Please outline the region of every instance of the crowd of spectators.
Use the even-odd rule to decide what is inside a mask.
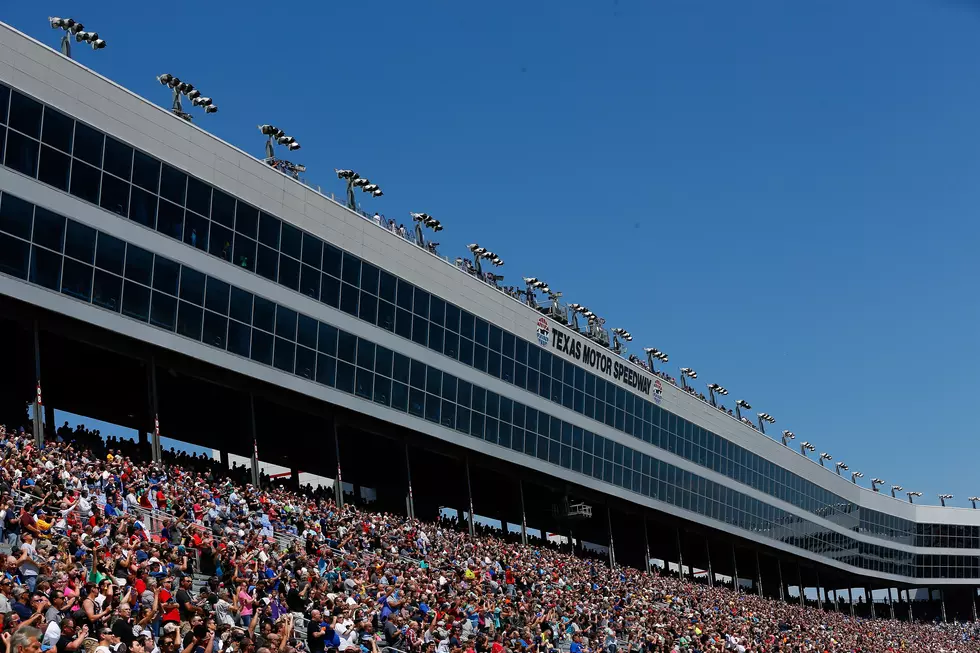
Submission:
[[[0,580],[0,611],[5,642],[10,652],[148,653],[383,653],[387,648],[406,653],[668,653],[951,652],[980,651],[980,636],[974,625],[863,620],[671,576],[606,565],[597,558],[576,557],[547,546],[524,545],[513,537],[483,529],[473,538],[457,520],[425,522],[347,505],[339,507],[323,492],[300,493],[281,487],[256,488],[243,481],[243,470],[228,470],[203,457],[173,455],[164,466],[142,459],[139,444],[102,439],[99,434],[64,425],[57,440],[39,448],[24,433],[0,433],[0,485],[3,540],[10,548]]]

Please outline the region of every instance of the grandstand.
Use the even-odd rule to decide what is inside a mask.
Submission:
[[[183,573],[207,593],[207,613],[222,602],[242,607],[213,582],[230,573],[232,545],[258,567],[267,563],[279,582],[310,588],[283,611],[307,635],[313,608],[328,609],[373,645],[409,646],[411,620],[417,623],[416,644],[447,641],[456,627],[483,648],[547,651],[546,642],[573,649],[571,622],[597,651],[611,638],[664,651],[694,633],[706,649],[764,650],[827,639],[820,624],[859,648],[912,640],[928,650],[973,645],[974,628],[951,623],[976,620],[976,588],[980,570],[980,512],[918,504],[867,488],[773,439],[738,413],[731,414],[661,371],[625,353],[626,332],[609,335],[584,307],[553,302],[539,309],[530,290],[520,299],[462,261],[459,266],[133,93],[0,23],[0,335],[8,345],[7,372],[0,380],[0,421],[32,432],[43,453],[16,438],[4,462],[16,503],[48,507],[39,518],[91,563],[94,539],[74,504],[81,489],[124,506],[92,513],[114,534],[144,535],[159,560],[173,563],[179,542],[195,544]],[[108,445],[82,429],[57,428],[55,408],[139,430],[140,443]],[[221,452],[216,463],[170,455],[159,444],[160,434]],[[129,586],[124,551],[107,542],[106,568]],[[334,479],[334,486],[300,496],[300,472]],[[376,593],[391,591],[385,570],[408,582],[380,613]],[[400,613],[407,631],[378,639],[389,613]],[[290,470],[290,478],[259,478],[258,459]],[[855,627],[857,617],[886,619],[889,627],[869,633]],[[66,442],[95,450],[99,464],[63,447]],[[27,478],[62,497],[31,493]],[[678,575],[656,574],[651,561],[662,561]],[[66,511],[63,524],[47,522],[52,509]],[[234,456],[251,460],[251,469],[227,465]],[[748,613],[765,615],[764,625],[747,626]],[[265,569],[238,569],[251,583]],[[449,508],[458,518],[435,523]],[[500,523],[496,531],[473,515]]]

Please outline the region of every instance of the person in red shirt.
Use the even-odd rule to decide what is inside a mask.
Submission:
[[[161,624],[165,624],[171,622],[179,624],[180,620],[179,607],[172,594],[173,588],[173,579],[167,576],[163,581],[159,594],[159,604],[160,608],[163,612],[161,619]]]

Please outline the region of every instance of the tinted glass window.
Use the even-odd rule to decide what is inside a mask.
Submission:
[[[105,136],[102,133],[80,122],[76,122],[74,131],[73,156],[97,167],[101,167],[102,163]]]
[[[24,279],[28,277],[28,269],[30,249],[29,243],[4,234],[0,234],[0,272]]]
[[[42,138],[43,142],[66,153],[71,153],[71,149],[74,127],[74,120],[63,114],[47,106],[44,111]]]
[[[181,271],[180,280],[180,299],[191,302],[196,305],[203,305],[205,293],[205,275],[202,273],[187,267],[183,267]]]
[[[395,277],[386,271],[382,270],[380,273],[379,292],[379,297],[391,303],[395,303],[396,297],[397,281]]]
[[[343,255],[343,263],[342,280],[356,287],[359,283],[360,279],[360,272],[361,262],[359,258],[345,252]]]
[[[59,252],[63,251],[63,247],[66,224],[66,218],[41,207],[36,207],[34,219],[34,227],[33,241],[37,244]]]
[[[322,258],[323,243],[317,238],[309,234],[303,233],[302,256],[302,261],[308,265],[319,268]]]
[[[211,219],[230,228],[234,227],[235,199],[219,190],[213,189],[212,194]]]
[[[276,304],[264,298],[256,296],[254,299],[254,304],[252,322],[253,326],[262,329],[271,333],[274,329]]]
[[[63,263],[62,282],[62,292],[65,294],[87,302],[91,300],[92,296],[92,283],[93,269],[91,266],[66,258]]]
[[[34,246],[31,255],[29,280],[32,282],[55,291],[60,289],[62,255]]]
[[[296,334],[297,315],[296,311],[278,305],[276,313],[276,323],[275,332],[277,336],[291,340],[295,340]]]
[[[4,193],[0,199],[0,230],[30,240],[34,205],[27,202],[8,193]]]
[[[283,222],[281,236],[281,252],[299,260],[301,254],[302,244],[302,232],[294,226]]]
[[[273,216],[262,212],[259,221],[259,244],[278,250],[280,241],[281,221]]]
[[[178,294],[178,282],[180,271],[180,265],[173,261],[156,255],[155,260],[153,278],[153,289],[175,296]]]
[[[5,165],[29,177],[37,176],[40,143],[26,136],[8,130],[5,157]]]
[[[160,177],[160,162],[146,154],[136,150],[134,154],[133,177],[133,183],[149,191],[154,193],[158,192]]]
[[[23,133],[36,139],[40,137],[42,106],[40,102],[14,91],[11,96],[8,122],[9,126]]]
[[[153,254],[148,251],[132,245],[128,245],[126,254],[125,277],[130,280],[149,285],[152,277]]]
[[[51,147],[44,145],[41,149],[38,167],[38,180],[64,191],[69,190],[69,180],[71,161],[69,156]]]
[[[90,264],[94,262],[96,235],[96,230],[86,225],[70,220],[67,223],[65,247],[65,254],[69,256]]]
[[[5,123],[7,119],[7,112],[9,103],[10,89],[7,87],[0,84],[0,123]]]
[[[133,157],[133,148],[108,136],[105,143],[104,170],[127,181],[131,180]]]
[[[231,292],[230,315],[233,319],[238,320],[247,324],[251,324],[253,296],[249,293],[243,290],[236,288],[232,288]]]
[[[229,292],[230,289],[229,284],[209,276],[206,283],[206,290],[205,307],[209,309],[225,315],[228,313]]]
[[[75,196],[94,204],[98,203],[99,198],[102,173],[96,168],[76,160],[72,165],[72,171],[70,185],[70,193]],[[76,138],[76,151],[79,145]]]
[[[100,307],[118,312],[121,306],[122,286],[122,278],[97,269],[94,274],[93,289],[93,302]]]
[[[186,202],[186,208],[204,216],[209,216],[210,212],[211,198],[211,187],[208,185],[190,176],[188,180]]]
[[[99,203],[102,207],[119,215],[124,217],[128,215],[130,188],[130,184],[106,173],[103,173],[102,180],[102,186]]]
[[[257,235],[258,225],[258,210],[246,204],[239,202],[236,209],[236,216],[235,231],[254,239]]]
[[[187,176],[183,173],[168,165],[163,164],[161,172],[160,187],[160,195],[165,198],[183,207],[186,193]]]
[[[322,268],[324,272],[337,278],[341,277],[342,255],[340,250],[329,243],[325,243],[323,253],[323,264]]]
[[[299,315],[298,321],[297,342],[300,344],[315,350],[317,344],[317,321],[305,315]]]
[[[97,240],[96,266],[117,274],[122,274],[126,249],[125,243],[121,240],[112,236],[99,232]]]

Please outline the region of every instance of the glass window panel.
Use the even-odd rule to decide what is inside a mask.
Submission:
[[[390,405],[391,397],[391,380],[378,375],[375,375],[374,382],[374,399],[375,401],[384,405]]]
[[[404,384],[396,382],[392,382],[391,407],[404,412],[407,410],[408,394],[408,388]]]
[[[269,247],[259,244],[257,249],[256,272],[260,275],[274,282],[278,280],[278,271],[279,253],[275,250]]]
[[[50,185],[60,190],[67,192],[69,188],[71,160],[69,156],[50,147],[42,145],[41,150],[37,176],[39,181]]]
[[[8,121],[9,126],[36,139],[40,137],[42,110],[41,103],[14,90],[11,94]]]
[[[255,296],[252,317],[252,325],[268,332],[272,333],[274,329],[276,310],[276,304],[262,297]]]
[[[180,276],[180,299],[187,301],[199,306],[203,306],[205,293],[205,275],[202,273],[187,267],[183,267]]]
[[[359,317],[368,322],[374,324],[377,318],[377,309],[378,301],[376,297],[362,290],[360,293]]]
[[[134,154],[133,171],[132,180],[134,184],[148,191],[155,193],[159,192],[160,172],[161,163],[158,160],[144,153],[137,150]]]
[[[410,367],[411,361],[405,356],[396,352],[394,355],[393,376],[392,378],[404,384],[408,384],[410,379]]]
[[[75,161],[72,166],[72,170],[70,188],[70,193],[77,197],[93,204],[97,204],[99,199],[101,180],[101,173],[94,167]]]
[[[160,195],[165,198],[181,206],[184,206],[186,192],[187,176],[182,172],[164,163],[161,170],[160,189]]]
[[[319,239],[307,233],[303,233],[302,238],[302,261],[306,264],[319,269],[322,259],[323,242]]]
[[[356,364],[360,367],[374,371],[376,345],[363,339],[358,339],[357,350],[357,357]]]
[[[131,178],[133,159],[133,148],[111,137],[107,137],[105,143],[105,153],[104,157],[103,170],[116,176],[128,182]]]
[[[409,392],[409,413],[417,417],[424,417],[425,394],[424,392],[413,388]]]
[[[196,340],[200,340],[201,336],[203,316],[203,310],[199,307],[183,301],[179,302],[177,318],[177,334]]]
[[[318,344],[317,350],[321,353],[328,354],[332,356],[336,356],[337,349],[338,331],[334,326],[324,323],[319,323]]]
[[[296,337],[297,318],[297,314],[294,310],[278,305],[276,309],[276,328],[275,332],[277,336],[293,341]]]
[[[293,290],[299,290],[300,262],[284,255],[280,255],[279,268],[279,283]]]
[[[474,326],[475,318],[471,313],[461,310],[460,317],[460,335],[473,340],[475,336]]]
[[[310,317],[300,314],[298,316],[297,342],[300,344],[312,349],[316,349],[317,345],[317,321]]]
[[[186,208],[203,216],[209,216],[210,212],[211,196],[211,186],[200,181],[193,177],[189,177],[187,185]]]
[[[333,277],[325,274],[321,276],[320,301],[334,307],[339,307],[340,297],[340,281]]]
[[[398,307],[410,311],[412,310],[412,305],[414,293],[414,286],[400,279],[398,280],[397,303]]]
[[[256,247],[256,242],[239,234],[235,234],[234,241],[234,249],[232,261],[235,265],[249,270],[254,271]]]
[[[389,331],[393,331],[395,328],[395,309],[393,305],[385,301],[379,301],[377,320],[377,325]]]
[[[400,336],[409,339],[411,338],[412,324],[413,319],[410,313],[403,309],[396,309],[395,332]]]
[[[252,331],[252,339],[250,357],[257,362],[268,365],[272,364],[274,337],[270,334],[254,329]]]
[[[96,230],[86,225],[71,220],[67,221],[65,248],[65,253],[69,256],[88,264],[93,264],[95,254]]]
[[[324,243],[322,271],[339,279],[341,275],[342,263],[342,253],[339,249],[328,243]]]
[[[30,246],[28,242],[0,233],[0,272],[23,279],[28,277]]]
[[[103,208],[124,217],[128,216],[130,188],[130,184],[105,173],[103,173],[102,180],[102,186],[99,205]]]
[[[393,304],[396,302],[397,278],[382,269],[379,276],[379,297]]]
[[[300,292],[314,299],[319,299],[320,291],[320,272],[316,269],[308,265],[301,265],[300,278]]]
[[[177,301],[175,298],[160,292],[154,291],[152,295],[150,315],[150,322],[152,325],[172,331],[175,330]]]
[[[34,205],[8,193],[3,193],[0,203],[0,230],[20,237],[28,241],[31,237]]]
[[[283,221],[281,231],[281,252],[297,260],[301,259],[302,239],[302,232],[296,227]]]
[[[235,231],[250,238],[255,239],[257,236],[259,210],[242,202],[238,202],[236,209]]]
[[[251,327],[234,320],[229,320],[227,332],[227,348],[229,352],[245,357],[250,356],[251,340]]]
[[[182,239],[183,233],[183,228],[185,209],[165,200],[161,200],[159,204],[156,228],[161,233],[178,240]],[[138,189],[134,189],[134,195],[153,196]],[[153,222],[142,223],[152,228]]]
[[[96,266],[120,275],[123,274],[126,245],[124,241],[104,233],[99,232],[97,240]],[[136,251],[135,255],[137,259],[141,256],[149,253],[134,246],[130,247]]]
[[[488,341],[489,333],[489,326],[487,322],[481,319],[477,318],[475,320],[476,325],[475,332],[475,336],[474,340],[477,344],[486,346]]]
[[[70,155],[74,128],[74,120],[66,115],[55,110],[50,107],[45,107],[43,119],[42,142]]]
[[[261,244],[271,248],[278,253],[280,241],[280,234],[282,223],[278,218],[261,211],[259,219],[259,241]]]
[[[427,344],[428,331],[427,320],[418,316],[414,316],[413,323],[412,340],[421,345],[426,346]]]
[[[502,332],[500,328],[491,324],[489,328],[489,349],[499,353],[502,349]]]
[[[295,344],[280,337],[276,337],[273,364],[276,368],[289,373],[293,373],[295,361]]]
[[[59,252],[63,251],[66,226],[66,218],[60,215],[41,207],[36,207],[34,218],[34,224],[33,239],[34,243]]]
[[[122,278],[104,271],[96,269],[94,274],[93,287],[93,302],[98,306],[117,312],[119,311],[121,306],[122,284]]]
[[[441,401],[438,397],[431,395],[425,395],[425,418],[429,421],[438,423],[440,420],[440,415]]]
[[[231,243],[233,238],[232,231],[224,227],[212,222],[210,225],[210,232],[208,238],[208,252],[228,262],[232,262],[232,247]]]
[[[342,280],[354,286],[359,286],[361,262],[360,259],[344,251],[343,258]]]
[[[386,348],[379,346],[376,347],[375,362],[375,369],[376,373],[381,374],[388,377],[392,376],[393,352]]]
[[[454,333],[446,332],[444,338],[443,353],[448,356],[455,359],[459,359],[459,337]]]
[[[228,309],[230,285],[218,279],[211,277],[207,277],[206,284],[205,307],[223,315],[228,315]]]
[[[131,193],[128,218],[151,229],[157,227],[157,219],[158,199],[156,195],[141,189],[133,187]],[[168,202],[160,200],[159,205],[161,203],[164,214],[160,227],[162,233],[172,237],[180,238],[180,232],[184,210]],[[82,167],[82,164],[75,163],[75,169]]]
[[[225,347],[228,324],[227,318],[209,311],[204,311],[202,342],[222,349]]]
[[[357,340],[357,336],[338,329],[338,358],[347,362],[354,363],[356,358]]]
[[[418,316],[425,318],[427,318],[429,314],[429,306],[430,294],[420,288],[416,287],[414,294],[414,313]]]
[[[130,281],[126,281],[124,286],[122,312],[125,316],[145,322],[148,320],[150,307],[150,289]]]
[[[378,295],[379,272],[378,268],[366,262],[362,262],[361,269],[361,277],[360,286],[362,290],[374,295]]]
[[[156,255],[154,263],[153,280],[152,287],[156,290],[175,296],[178,294],[178,282],[180,274],[180,265],[173,261]]]
[[[102,133],[76,120],[74,133],[73,156],[94,166],[101,167],[102,163],[105,137]]]
[[[337,361],[337,389],[349,393],[354,393],[354,367],[349,363],[342,361]]]
[[[215,188],[212,193],[211,219],[229,228],[234,228],[235,205],[236,203],[235,199],[219,190]]]
[[[466,365],[472,365],[474,356],[473,345],[472,341],[464,338],[460,338],[459,345],[459,361]]]
[[[439,352],[443,352],[444,329],[436,324],[429,322],[428,346],[435,351]]]
[[[205,251],[208,249],[209,231],[210,223],[208,219],[189,211],[185,213],[185,223],[184,228],[183,241],[191,246]]]
[[[341,294],[340,309],[354,316],[358,315],[359,290],[354,286],[344,283],[342,285]]]
[[[235,287],[231,287],[230,313],[230,317],[246,324],[250,325],[252,320],[253,294]]]
[[[336,360],[332,357],[319,354],[317,357],[316,382],[333,387],[335,384]]]
[[[451,332],[455,333],[459,333],[460,309],[451,303],[445,303],[445,328]]]
[[[5,156],[5,165],[10,168],[32,178],[37,175],[40,143],[13,131],[8,131]]]
[[[315,351],[301,346],[296,346],[295,373],[300,376],[309,379],[313,379],[315,375],[316,355]]]
[[[6,123],[8,115],[8,110],[10,93],[10,89],[0,83],[0,123]]]

